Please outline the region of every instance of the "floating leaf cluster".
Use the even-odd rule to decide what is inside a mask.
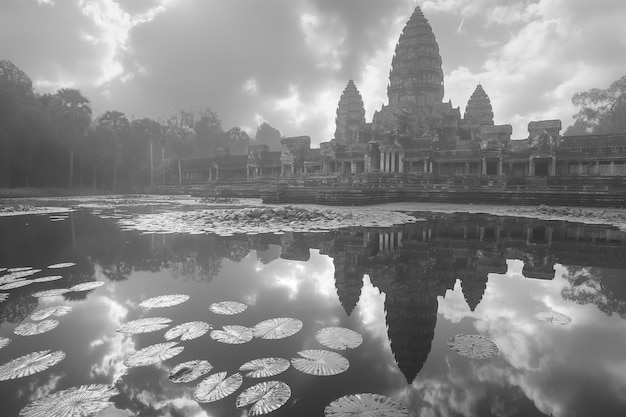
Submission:
[[[35,321],[39,321],[47,318],[52,316],[59,317],[64,316],[73,310],[73,307],[66,305],[61,305],[55,306],[40,309],[31,314],[30,318]]]
[[[186,383],[191,382],[203,375],[207,374],[213,367],[207,360],[193,360],[178,364],[169,371],[169,380],[176,383]]]
[[[0,349],[1,349],[7,346],[11,341],[11,339],[4,337],[0,337]]]
[[[535,320],[551,324],[558,325],[567,325],[573,320],[568,316],[559,312],[551,311],[542,312],[536,313],[532,316],[536,319]]]
[[[237,398],[236,403],[237,408],[245,407],[252,404],[249,414],[252,416],[266,414],[276,410],[285,404],[291,396],[291,390],[289,386],[283,382],[277,381],[266,381],[252,386],[243,391]]]
[[[140,308],[147,310],[158,308],[174,306],[182,303],[188,300],[189,296],[185,294],[171,294],[169,295],[163,295],[150,298],[141,302],[139,305]]]
[[[90,281],[92,282],[88,282],[80,283],[69,288],[69,291],[76,292],[89,291],[99,287],[105,284],[105,282],[101,281]]]
[[[98,384],[92,384],[75,387],[53,393],[37,399],[21,410],[20,417],[59,417],[64,416],[71,417],[94,416],[113,404],[109,401],[111,397],[120,394],[113,386]]]
[[[339,350],[344,350],[347,348],[355,348],[361,345],[363,339],[360,334],[350,329],[339,327],[327,327],[318,331],[315,337],[318,342],[328,348]]]
[[[37,323],[28,322],[23,323],[15,327],[14,332],[16,335],[25,336],[30,336],[39,334],[47,332],[55,328],[59,325],[59,321],[52,319],[46,319]]]
[[[213,402],[226,397],[233,393],[242,385],[243,379],[240,373],[236,373],[226,378],[228,372],[219,372],[208,377],[197,385],[194,391],[194,398],[199,402],[204,403]]]
[[[335,375],[346,371],[349,367],[349,363],[347,359],[340,354],[330,351],[312,349],[314,350],[306,350],[298,352],[301,358],[292,358],[292,364],[295,369],[307,374],[319,376],[326,376]]]
[[[276,318],[265,320],[255,325],[252,329],[254,336],[265,339],[282,339],[293,335],[301,329],[303,324],[301,320],[290,318]]]
[[[149,346],[139,350],[129,356],[124,360],[124,364],[128,367],[138,367],[156,364],[171,358],[179,354],[183,351],[184,347],[178,346],[176,342],[169,342],[165,343],[161,343]]]
[[[160,317],[154,317],[150,318],[146,318],[134,320],[126,323],[122,324],[114,329],[117,332],[129,334],[136,334],[149,333],[164,329],[164,328],[168,327],[172,320],[168,318]]]
[[[70,262],[67,262],[63,263],[59,263],[51,265],[48,266],[48,269],[58,269],[67,268],[76,265],[76,263]]]
[[[31,295],[38,298],[47,297],[58,296],[70,292],[70,290],[68,289],[63,288],[59,288],[57,289],[44,290],[42,291],[36,292],[32,294]]]
[[[245,375],[246,377],[255,378],[263,378],[277,375],[287,370],[290,366],[290,362],[286,359],[280,358],[269,357],[249,361],[240,366],[239,371],[248,371]]]
[[[227,315],[233,315],[241,313],[246,310],[248,306],[245,304],[233,301],[224,301],[222,302],[214,303],[209,306],[209,310],[216,314]]]
[[[499,350],[496,344],[484,336],[473,334],[468,335],[460,334],[450,338],[447,343],[448,347],[458,354],[462,356],[474,359],[485,359],[495,357],[499,355]]]
[[[210,337],[216,341],[228,344],[241,344],[246,343],[252,340],[254,336],[252,330],[247,327],[236,325],[229,325],[227,326],[223,326],[222,330],[214,330],[210,333]]]
[[[46,370],[59,362],[65,358],[65,354],[62,350],[51,352],[49,349],[28,354],[13,360],[0,366],[0,381],[8,380],[27,376]]]
[[[178,325],[168,330],[164,335],[166,340],[171,340],[180,337],[180,341],[185,341],[195,339],[200,337],[208,332],[211,328],[209,324],[205,322],[199,321],[195,321],[193,322],[189,322]]]

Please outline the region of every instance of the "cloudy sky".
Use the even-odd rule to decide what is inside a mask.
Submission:
[[[622,0],[383,0],[4,0],[0,1],[0,59],[9,59],[32,78],[39,92],[52,92],[61,87],[79,88],[92,102],[97,114],[113,108],[133,117],[164,117],[177,108],[211,107],[219,113],[225,129],[238,125],[252,133],[265,120],[286,135],[310,135],[314,144],[332,138],[337,101],[348,80],[353,79],[364,97],[367,121],[387,101],[386,90],[391,60],[399,34],[415,6],[420,5],[433,28],[440,47],[445,77],[445,98],[463,110],[476,84],[481,82],[493,102],[496,123],[513,125],[513,138],[524,138],[529,120],[560,118],[566,128],[576,110],[570,102],[573,93],[595,87],[606,88],[612,81],[626,74],[626,2]]]

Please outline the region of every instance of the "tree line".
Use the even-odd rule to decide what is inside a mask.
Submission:
[[[110,110],[95,116],[90,101],[77,89],[63,88],[52,94],[40,94],[34,91],[31,79],[9,60],[0,60],[0,187],[91,187],[101,189],[131,188],[181,180],[180,160],[189,157],[213,157],[219,153],[246,154],[249,144],[267,144],[274,150],[280,150],[281,132],[265,123],[259,126],[254,140],[238,126],[224,131],[218,114],[209,108],[175,110],[164,121],[145,118],[131,120],[122,111]]]

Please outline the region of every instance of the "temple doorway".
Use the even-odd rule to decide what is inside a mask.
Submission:
[[[536,159],[535,162],[535,176],[548,176],[549,174],[549,167],[550,161],[547,159]]]

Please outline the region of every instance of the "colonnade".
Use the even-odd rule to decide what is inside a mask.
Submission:
[[[401,173],[404,172],[404,163],[403,161],[404,153],[393,151],[380,151],[380,172],[394,173],[397,172]]]

